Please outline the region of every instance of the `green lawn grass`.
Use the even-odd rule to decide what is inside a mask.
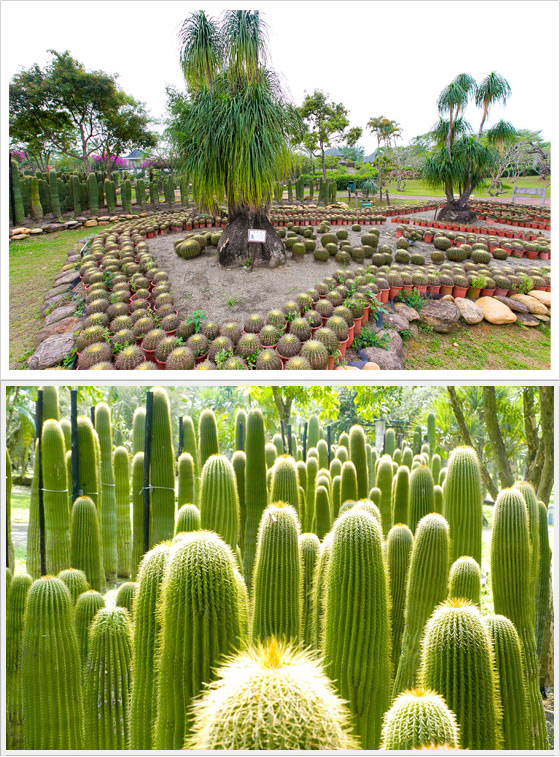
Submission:
[[[99,230],[94,227],[58,232],[17,242],[10,243],[9,254],[10,288],[9,309],[10,315],[9,334],[10,356],[10,369],[25,368],[24,362],[34,351],[33,336],[44,325],[40,310],[45,293],[54,285],[54,278],[66,261],[68,251],[75,242],[94,234]]]
[[[408,180],[402,193],[397,192],[396,187],[396,183],[392,183],[387,186],[390,194],[398,196],[400,194],[413,196],[444,197],[444,192],[440,189],[434,189],[430,187],[422,180]],[[516,182],[511,183],[506,179],[502,182],[510,187],[498,199],[505,197],[512,197],[514,185],[523,188],[542,188],[543,184],[537,176],[520,177]],[[491,198],[483,186],[473,193],[474,198],[481,197]],[[550,185],[546,189],[546,197],[550,197]]]

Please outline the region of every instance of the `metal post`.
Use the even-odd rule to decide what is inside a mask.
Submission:
[[[90,416],[92,424],[94,427],[95,429],[95,406],[91,406],[90,411]]]
[[[292,446],[293,448],[292,441],[292,427],[290,422],[288,425],[288,449],[290,456],[293,456],[293,451]]]
[[[149,390],[146,396],[145,440],[144,443],[144,471],[143,494],[143,531],[144,553],[148,552],[150,543],[149,538],[150,525],[149,523],[150,513],[150,475],[151,453],[152,429],[153,405],[153,393]]]
[[[179,416],[179,439],[177,457],[179,457],[183,451],[184,439],[184,435],[183,416]]]
[[[330,467],[331,458],[331,454],[332,432],[332,425],[329,425],[327,428],[328,451],[328,461]]]
[[[239,422],[238,424],[239,432],[239,438],[240,450],[243,451],[244,449],[244,427],[243,423]]]
[[[71,467],[72,479],[71,483],[72,491],[72,501],[74,502],[80,494],[79,485],[79,463],[77,411],[77,389],[71,389]]]
[[[308,426],[308,422],[306,421],[304,426],[303,441],[303,460],[306,461],[307,449],[307,438]]]
[[[286,452],[285,431],[285,425],[284,420],[281,420],[281,433],[282,439],[283,449],[284,455]]]
[[[42,438],[43,416],[43,390],[38,388],[36,407],[36,436],[37,440],[36,463],[38,467],[38,494],[39,516],[40,554],[40,573],[42,576],[47,574],[46,561],[45,521],[44,512],[43,489],[42,456]]]

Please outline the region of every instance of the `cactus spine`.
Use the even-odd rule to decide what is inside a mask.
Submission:
[[[408,524],[409,518],[409,468],[405,465],[400,465],[394,478],[394,485],[392,489],[392,519],[394,524]]]
[[[272,638],[266,645],[248,649],[226,663],[217,673],[218,679],[195,706],[195,728],[184,749],[237,750],[356,750],[359,745],[350,732],[349,713],[343,703],[334,693],[332,684],[322,672],[316,660],[307,651],[297,650]]]
[[[392,460],[389,454],[385,454],[378,462],[376,478],[376,487],[380,489],[381,493],[379,507],[382,518],[383,532],[385,537],[392,526],[392,521],[391,516],[393,471]]]
[[[358,425],[353,425],[349,433],[350,459],[356,468],[358,491],[358,498],[366,498],[369,490],[369,484],[368,463],[366,449],[366,439],[364,431],[362,427]]]
[[[413,535],[407,525],[397,524],[390,529],[387,539],[387,561],[391,602],[392,654],[393,668],[396,672],[400,656],[402,636],[404,627],[406,591],[408,573],[413,542]]]
[[[79,750],[84,748],[84,717],[81,681],[81,666],[77,639],[73,625],[71,599],[67,587],[60,579],[48,576],[37,580],[32,584],[27,597],[22,642],[23,734],[24,750],[37,750],[62,749]]]
[[[70,522],[68,504],[68,493],[64,438],[62,430],[58,421],[50,419],[43,423],[41,441],[42,451],[43,497],[45,520],[46,548],[46,558],[47,572],[51,574],[57,573],[70,565]]]
[[[528,721],[528,708],[527,695],[523,673],[521,642],[513,624],[508,618],[500,615],[494,615],[483,618],[491,640],[500,691],[500,698],[502,706],[502,727],[504,740],[503,747],[505,751],[530,749],[530,745]]]
[[[211,455],[204,464],[201,475],[200,510],[202,528],[217,533],[231,548],[235,552],[237,548],[239,528],[239,504],[237,494],[235,474],[232,465],[226,457],[221,455]]]
[[[421,685],[440,693],[456,716],[460,729],[462,749],[494,750],[502,748],[501,709],[498,684],[491,641],[480,612],[465,599],[452,599],[445,602],[437,608],[428,622],[422,642],[422,656],[420,676]]]
[[[7,749],[23,749],[23,701],[22,678],[22,640],[25,604],[28,593],[33,581],[32,577],[27,574],[15,574],[11,582],[10,590],[6,597],[6,722],[7,726],[6,741]]]
[[[474,558],[467,556],[457,559],[451,566],[449,577],[449,598],[463,598],[470,601],[475,605],[480,605],[481,576],[480,567]]]
[[[156,642],[161,626],[161,619],[157,610],[161,596],[163,578],[169,551],[169,543],[163,542],[144,555],[138,569],[138,591],[135,604],[135,613],[136,621],[133,639],[132,666],[134,671],[131,691],[129,740],[128,749],[135,750],[148,750],[153,748],[153,726],[156,710]]]
[[[302,581],[303,587],[302,594],[303,598],[302,607],[302,639],[304,647],[310,647],[314,646],[313,626],[313,618],[312,614],[313,604],[313,586],[315,570],[319,557],[321,546],[318,537],[312,533],[303,533],[299,538],[299,543],[302,565]]]
[[[115,483],[117,532],[117,572],[120,577],[129,577],[131,573],[132,532],[130,514],[130,494],[129,461],[127,449],[119,445],[113,453],[113,464]]]
[[[246,517],[245,492],[245,480],[246,456],[243,451],[237,450],[232,457],[232,464],[235,475],[236,485],[236,489],[238,497],[239,507],[239,523],[238,544],[241,549],[244,544],[244,533]]]
[[[89,645],[89,631],[92,620],[100,609],[106,606],[102,595],[93,589],[89,589],[81,594],[78,598],[75,606],[74,621],[74,625],[79,647],[82,666],[85,667],[87,661]]]
[[[422,688],[415,688],[399,695],[384,717],[381,749],[403,751],[408,750],[429,749],[435,747],[444,747],[448,749],[456,749],[460,747],[459,728],[454,714],[448,707],[443,698],[433,691]]]
[[[134,455],[132,463],[131,492],[133,514],[132,515],[132,546],[131,569],[131,575],[136,575],[140,561],[144,552],[143,517],[143,498],[144,464],[144,452],[139,452]]]
[[[200,465],[202,469],[208,457],[219,454],[218,432],[215,414],[211,409],[204,409],[201,413],[199,419],[199,443]]]
[[[264,419],[261,411],[255,407],[248,412],[247,423],[246,446],[245,505],[246,509],[245,536],[243,550],[243,574],[249,590],[251,589],[256,546],[256,538],[262,513],[266,506],[267,502],[265,447]]]
[[[300,533],[299,522],[294,508],[282,502],[278,502],[267,507],[262,516],[259,528],[253,580],[253,612],[251,622],[251,635],[254,643],[263,642],[272,636],[285,641],[299,641],[301,632],[302,614],[302,568],[298,542]]]
[[[71,555],[70,564],[73,568],[83,571],[91,588],[97,591],[103,591],[105,587],[105,575],[103,569],[101,545],[101,534],[97,511],[93,502],[89,497],[78,497],[75,502],[72,511],[71,548]]]
[[[84,676],[85,744],[85,748],[92,750],[119,750],[127,748],[129,726],[128,721],[130,694],[131,666],[131,634],[129,626],[129,613],[121,607],[100,609],[93,620],[90,629],[89,651]]]
[[[117,519],[115,482],[112,455],[113,448],[112,437],[111,412],[109,406],[105,403],[99,403],[95,409],[95,429],[98,435],[101,455],[100,496],[100,522],[103,547],[103,562],[107,580],[111,581],[115,579],[117,574]]]
[[[296,465],[294,459],[286,454],[278,457],[272,469],[272,480],[270,500],[274,502],[284,502],[292,506],[298,514],[299,506],[298,475]]]
[[[409,495],[409,524],[412,531],[415,531],[418,523],[424,516],[434,511],[433,485],[433,481],[430,469],[425,466],[420,466],[411,472],[410,478]]]
[[[406,591],[405,616],[400,659],[396,673],[393,693],[395,697],[404,690],[415,687],[420,659],[420,642],[425,625],[436,606],[446,599],[447,593],[449,558],[449,530],[447,522],[441,515],[429,514],[422,519],[418,525],[411,554]]]
[[[496,500],[490,550],[490,563],[494,608],[496,614],[504,615],[513,622],[522,644],[525,682],[528,694],[530,741],[530,749],[546,749],[548,742],[544,709],[539,689],[539,659],[537,653],[535,630],[535,596],[531,592],[531,549],[527,508],[522,493],[517,489],[508,489],[500,492]]]
[[[150,518],[150,534],[149,541],[150,547],[172,537],[174,529],[175,515],[175,458],[173,446],[169,401],[167,393],[164,388],[153,388],[152,440],[150,474],[151,497]]]
[[[214,680],[217,661],[240,647],[244,640],[241,636],[241,612],[238,587],[235,575],[235,560],[230,549],[215,533],[199,531],[181,535],[171,547],[162,587],[161,619],[162,623],[157,660],[157,712],[154,729],[154,748],[159,749],[181,749],[187,735],[191,732],[193,718],[190,708],[193,699],[199,695],[204,685]]]
[[[178,510],[175,528],[175,535],[182,532],[201,530],[201,521],[200,512],[196,505],[189,504],[185,504]]]
[[[390,629],[388,585],[382,551],[382,533],[378,522],[366,512],[352,510],[338,518],[333,530],[333,539],[326,581],[326,610],[324,636],[322,647],[325,671],[335,683],[340,694],[347,701],[354,718],[354,726],[363,750],[379,749],[383,714],[389,707],[391,686],[391,666]],[[359,668],[360,674],[357,678],[355,671]]]
[[[178,457],[178,499],[177,503],[179,508],[185,504],[191,504],[196,502],[194,462],[191,454],[184,452]]]
[[[482,550],[482,525],[483,519],[481,478],[479,461],[475,450],[469,447],[460,447],[453,450],[449,460],[444,489],[444,514],[449,524],[451,544],[451,560],[453,561],[462,556],[472,556],[480,565]]]

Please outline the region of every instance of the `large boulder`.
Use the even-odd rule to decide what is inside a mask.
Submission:
[[[435,331],[441,333],[446,333],[453,330],[457,326],[459,318],[459,311],[455,303],[451,301],[439,300],[440,301],[430,300],[423,307],[420,314],[420,321],[426,325],[431,327]]]
[[[63,319],[74,315],[76,311],[76,304],[72,302],[67,304],[59,306],[46,316],[44,325],[48,327],[52,324]]]
[[[515,294],[510,297],[515,301],[524,304],[528,307],[530,313],[536,313],[544,315],[548,314],[547,306],[540,301],[534,297],[528,295],[520,294]]]
[[[517,313],[517,321],[522,325],[530,327],[535,327],[540,325],[541,321],[534,316],[528,313]]]
[[[484,317],[482,310],[472,300],[465,298],[455,298],[455,304],[459,311],[461,317],[470,325],[478,323],[482,321]]]
[[[545,305],[549,307],[551,306],[551,293],[546,291],[540,290],[533,290],[528,293],[528,295],[538,300]]]
[[[477,306],[482,310],[485,320],[493,324],[499,325],[513,323],[518,319],[515,313],[506,305],[494,298],[485,296],[480,298],[476,301]]]
[[[508,297],[494,295],[494,298],[508,307],[513,311],[521,313],[529,313],[529,308],[522,303],[514,300]]]
[[[362,349],[359,356],[367,362],[371,362],[377,364],[381,370],[403,370],[403,361],[397,353],[377,347],[370,347]]]
[[[75,336],[73,332],[65,332],[58,334],[54,334],[43,341],[34,354],[30,358],[28,362],[28,368],[31,370],[41,370],[49,368],[59,364],[73,349],[75,340]]]
[[[394,330],[398,332],[403,331],[408,329],[409,325],[409,320],[405,316],[400,313],[389,313],[387,314],[383,314],[383,321],[384,325],[389,327]]]
[[[46,339],[55,334],[77,331],[83,319],[79,317],[70,316],[43,328],[33,336],[34,346],[37,347]]]
[[[394,306],[396,311],[399,316],[406,318],[409,323],[415,321],[419,320],[420,316],[418,311],[415,309],[406,305],[406,304],[397,302]]]

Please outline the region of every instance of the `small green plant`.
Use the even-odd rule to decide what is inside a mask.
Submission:
[[[72,369],[76,358],[77,352],[75,346],[65,357],[62,362],[62,367],[65,369]]]
[[[388,333],[384,333],[380,335],[369,328],[367,327],[361,329],[359,336],[355,338],[352,346],[358,352],[363,349],[369,347],[378,347],[385,350],[389,350],[389,343],[390,341]]]
[[[534,283],[532,278],[524,274],[521,279],[521,281],[515,284],[513,288],[517,293],[522,294],[528,294],[534,287]]]
[[[419,293],[417,289],[413,288],[410,292],[401,292],[399,295],[399,300],[409,307],[413,308],[418,312],[420,312],[426,302],[426,298]]]
[[[254,368],[258,357],[261,351],[259,350],[258,350],[244,357],[246,361],[249,366]]]
[[[231,307],[235,307],[239,302],[238,298],[234,296],[229,296],[226,301],[227,305]]]
[[[187,319],[186,323],[194,323],[195,333],[199,333],[202,323],[207,320],[207,316],[206,311],[201,309],[197,309],[191,313]]]
[[[223,349],[217,352],[215,356],[215,362],[218,368],[221,369],[223,365],[228,359],[233,357],[233,351],[230,347],[230,349]]]

